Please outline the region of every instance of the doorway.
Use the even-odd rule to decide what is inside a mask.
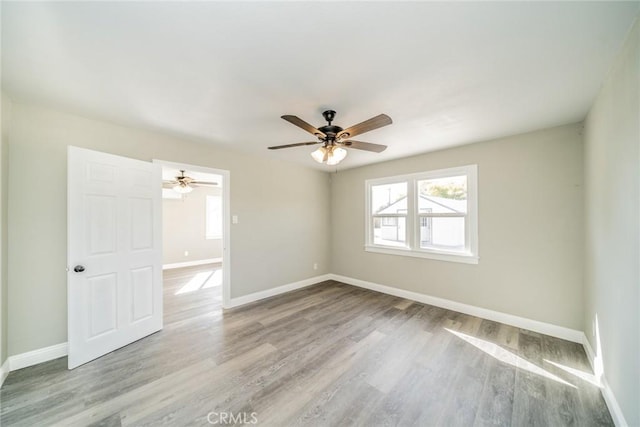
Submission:
[[[180,312],[203,303],[212,310],[227,307],[230,296],[229,253],[230,230],[229,201],[229,171],[188,164],[154,160],[162,169],[163,197],[162,201],[163,219],[163,272],[165,287],[165,322],[172,322],[172,317],[181,318]]]

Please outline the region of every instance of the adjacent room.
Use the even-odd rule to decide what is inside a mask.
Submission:
[[[215,173],[201,172],[205,169],[186,165],[169,165],[165,163],[162,168],[162,217],[163,325],[168,326],[173,323],[200,312],[211,314],[222,311],[224,266],[223,259],[223,189],[224,177]]]
[[[5,426],[309,425],[316,426],[640,426],[640,1],[540,2],[274,2],[39,2],[1,1],[1,44],[0,255],[0,425]]]

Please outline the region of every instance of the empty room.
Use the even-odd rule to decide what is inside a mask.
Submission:
[[[0,1],[1,47],[0,252],[0,426],[160,426],[255,425],[264,426],[640,426],[640,1],[459,2],[333,1],[32,2]]]

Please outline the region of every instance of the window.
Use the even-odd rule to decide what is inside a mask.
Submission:
[[[477,165],[464,166],[409,175],[366,180],[366,206],[367,220],[365,250],[375,252],[469,263],[478,263],[477,220]]]
[[[374,226],[373,242],[378,245],[403,247],[406,243],[406,226],[407,208],[406,203],[401,202],[407,198],[407,183],[405,182],[376,185],[371,185],[371,196],[373,208],[373,213],[372,217]]]
[[[221,196],[208,196],[206,198],[206,239],[222,239],[222,200]]]

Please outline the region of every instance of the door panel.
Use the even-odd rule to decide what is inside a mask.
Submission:
[[[143,199],[135,198],[131,200],[131,210],[132,236],[131,249],[136,250],[151,249],[153,245],[153,210],[152,201],[148,199]]]
[[[162,329],[161,168],[151,163],[69,146],[68,161],[68,309],[69,369],[73,368]],[[84,271],[74,272],[74,266],[82,266]]]
[[[88,278],[87,283],[89,290],[89,300],[87,306],[88,310],[90,330],[88,337],[92,338],[115,331],[117,327],[117,278],[116,274],[107,274]]]
[[[137,321],[145,319],[153,314],[153,270],[149,267],[143,267],[143,268],[132,270],[132,289],[133,293],[132,298],[132,320]]]
[[[93,255],[116,253],[117,220],[116,211],[117,199],[111,196],[89,195],[85,195],[85,204],[88,211],[87,216],[87,234],[89,238],[88,245],[88,254]]]

